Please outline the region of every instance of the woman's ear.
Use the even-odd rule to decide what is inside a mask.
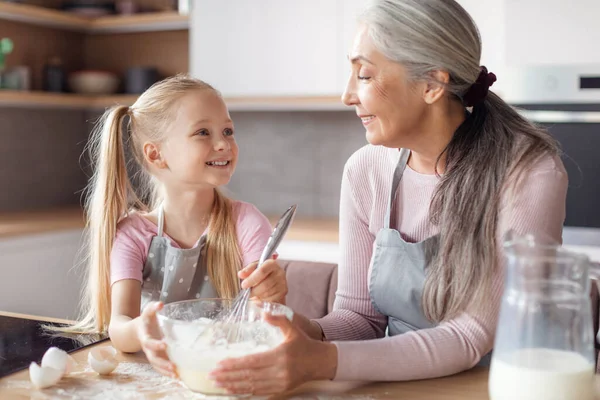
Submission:
[[[423,93],[423,97],[424,101],[428,104],[432,104],[442,98],[445,93],[445,87],[449,82],[449,73],[441,70],[431,72],[432,81],[428,82]]]
[[[153,166],[159,169],[164,169],[168,168],[168,166],[162,155],[158,146],[154,143],[150,142],[146,142],[143,146],[143,152],[145,160],[148,164]]]

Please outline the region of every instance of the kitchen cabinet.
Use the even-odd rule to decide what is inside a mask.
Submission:
[[[289,0],[233,0],[226,2],[198,2],[192,10],[190,32],[191,71],[193,75],[212,84],[221,91],[224,96],[240,97],[249,96],[314,96],[338,94],[338,35],[337,0],[305,0],[301,2]]]
[[[368,2],[365,0],[338,0],[338,11],[339,41],[337,58],[338,66],[338,91],[341,95],[345,89],[351,70],[351,65],[348,59],[354,40],[355,35],[358,27],[358,16]]]
[[[597,48],[600,41],[600,29],[597,22],[597,17],[600,12],[600,2],[596,0],[581,0],[575,1],[549,0],[457,0],[471,14],[480,30],[483,42],[482,64],[489,66],[492,70],[505,67],[518,67],[526,65],[543,64],[600,64],[600,52],[592,50]]]
[[[350,73],[350,65],[347,59],[357,27],[357,16],[368,3],[364,0],[336,0],[295,2],[290,0],[257,0],[252,2],[233,0],[228,2],[204,2],[196,4],[192,12],[190,26],[190,69],[193,75],[214,85],[227,97],[236,98],[266,97],[339,96],[343,92]],[[483,62],[493,66],[501,65],[504,58],[504,0],[459,0],[479,26],[484,43]]]
[[[458,0],[459,4],[470,14],[479,30],[482,42],[482,49],[481,64],[487,66],[491,71],[496,72],[504,66],[506,54],[505,9],[505,0]]]
[[[83,231],[79,229],[70,230],[3,238],[0,241],[0,302],[1,310],[22,313],[59,318],[75,318],[79,303],[82,279],[82,269],[76,268]]]
[[[227,2],[206,2],[196,4],[191,14],[190,33],[191,71],[193,75],[214,85],[227,97],[291,97],[330,96],[333,102],[338,102],[349,75],[350,69],[347,57],[357,26],[356,21],[357,15],[367,2],[363,0],[308,0],[301,2],[286,0],[258,0],[251,2],[238,0]]]
[[[48,58],[56,56],[61,59],[67,73],[83,69],[106,70],[115,72],[123,79],[127,68],[135,66],[156,66],[161,76],[169,76],[189,71],[188,47],[188,34],[189,17],[173,11],[152,12],[129,15],[112,15],[95,18],[88,18],[55,8],[50,8],[51,4],[46,1],[37,3],[49,6],[45,7],[26,4],[4,2],[0,1],[0,37],[12,38],[15,44],[14,50],[7,58],[8,68],[19,65],[28,67],[31,72],[32,91],[13,92],[6,90],[0,90],[0,106],[5,107],[100,109],[117,104],[132,104],[138,96],[124,95],[94,96],[65,93],[42,92],[43,70]],[[151,4],[140,0],[137,5]],[[34,52],[33,47],[44,50]],[[59,1],[53,1],[54,5],[58,7]]]
[[[597,48],[600,41],[600,26],[597,19],[600,14],[600,2],[596,0],[579,0],[575,1],[555,0],[504,0],[506,11],[505,19],[506,23],[506,37],[507,61],[510,65],[545,64],[600,64],[600,53]]]

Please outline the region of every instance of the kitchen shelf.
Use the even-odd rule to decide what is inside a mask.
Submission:
[[[87,33],[114,33],[147,32],[174,30],[187,30],[189,26],[189,17],[175,12],[163,12],[128,15],[116,15],[90,19],[58,10],[23,4],[16,4],[0,2],[0,19],[21,22],[35,25]]]
[[[187,30],[189,27],[189,17],[175,12],[162,12],[158,13],[150,13],[130,15],[121,15],[96,18],[87,30],[88,33],[119,33],[142,32],[171,31],[169,30]]]
[[[132,105],[138,96],[131,95],[88,96],[73,94],[0,90],[0,107],[36,108],[93,109],[102,109],[117,104]],[[234,97],[225,99],[229,109],[233,111],[317,111],[340,110],[351,110],[351,108],[343,105],[338,96],[315,97]]]
[[[6,90],[0,90],[0,106],[5,107],[33,108],[72,109],[96,109],[105,108],[117,104],[132,105],[137,96],[133,95],[93,96],[88,96],[75,94],[40,92],[12,91]]]
[[[0,2],[0,19],[21,22],[35,25],[55,28],[59,28],[67,30],[82,31],[86,30],[90,24],[90,20],[81,17],[57,10],[23,4],[17,4]]]

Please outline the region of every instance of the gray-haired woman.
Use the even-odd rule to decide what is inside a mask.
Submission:
[[[313,322],[296,314],[293,324],[280,317],[270,320],[284,331],[287,340],[272,352],[224,361],[212,374],[217,383],[233,392],[271,393],[288,389],[308,380],[323,379],[392,381],[439,377],[488,363],[493,345],[504,275],[504,262],[500,243],[507,230],[540,234],[561,241],[568,178],[559,157],[558,144],[542,129],[529,123],[489,89],[496,77],[480,65],[481,44],[477,28],[467,12],[453,0],[377,0],[366,9],[349,56],[353,71],[342,100],[354,108],[364,124],[369,145],[357,151],[347,162],[342,183],[340,215],[341,258],[339,265],[339,284],[333,313]]]

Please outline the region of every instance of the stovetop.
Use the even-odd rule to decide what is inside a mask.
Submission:
[[[48,325],[61,326],[59,324],[5,316],[0,315],[0,378],[28,367],[33,360],[39,364],[47,349],[54,346],[68,352],[72,352],[107,339],[106,335],[94,335],[54,336],[43,330],[42,325]]]

